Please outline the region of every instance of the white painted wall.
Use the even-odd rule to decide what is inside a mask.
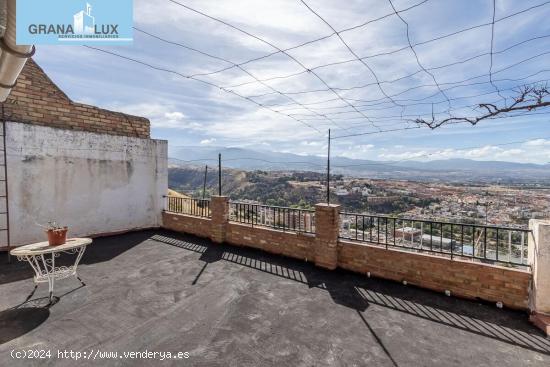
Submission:
[[[82,236],[160,226],[164,197],[167,191],[167,142],[163,141],[68,130],[11,122],[7,122],[6,135],[11,244],[16,245],[46,240],[42,229],[39,225],[55,219],[59,224],[69,226],[69,237]]]

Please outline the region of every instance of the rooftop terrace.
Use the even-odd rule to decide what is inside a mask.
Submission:
[[[456,298],[390,281],[372,278],[342,270],[329,271],[316,267],[310,262],[295,260],[253,249],[214,244],[207,240],[167,231],[144,231],[96,239],[88,249],[79,272],[87,285],[82,288],[77,280],[68,279],[57,284],[56,293],[61,300],[49,308],[45,307],[47,287],[41,286],[30,303],[21,304],[32,289],[31,270],[27,263],[1,264],[0,276],[0,354],[1,361],[10,360],[10,365],[28,365],[28,360],[13,360],[8,356],[12,349],[39,349],[83,351],[152,351],[189,352],[191,357],[184,363],[195,366],[346,365],[399,366],[485,365],[512,366],[548,366],[550,362],[550,340],[528,322],[527,314]],[[117,362],[126,365],[151,365],[151,360],[123,359]],[[60,360],[54,355],[46,364],[74,365],[74,360]]]

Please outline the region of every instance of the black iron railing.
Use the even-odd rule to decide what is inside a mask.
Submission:
[[[408,249],[445,255],[451,258],[457,257],[474,259],[507,265],[527,266],[527,258],[528,238],[531,233],[529,229],[484,225],[455,223],[376,215],[371,215],[342,212],[341,217],[340,238],[349,240],[373,243],[381,245]]]
[[[180,197],[172,196],[165,196],[166,200],[166,204],[165,211],[170,212],[184,214],[202,217],[211,217],[210,200],[197,199]]]
[[[284,231],[315,233],[315,210],[299,209],[286,207],[270,206],[257,204],[236,202],[230,202],[230,208],[229,217],[232,221],[249,224],[252,226],[260,226],[280,229]]]

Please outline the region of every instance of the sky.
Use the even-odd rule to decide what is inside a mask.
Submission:
[[[421,118],[480,115],[479,103],[509,104],[519,86],[545,83],[550,77],[550,2],[497,0],[493,11],[493,0],[393,0],[305,1],[311,10],[299,0],[154,0],[134,0],[134,43],[130,46],[96,46],[103,50],[132,58],[170,72],[159,70],[103,52],[81,46],[37,46],[35,59],[54,81],[75,101],[150,118],[152,126],[152,138],[169,140],[169,147],[186,146],[228,146],[312,155],[325,155],[327,147],[327,130],[331,128],[333,156],[380,160],[463,158],[550,164],[550,108],[514,114],[509,117],[482,121],[474,126],[466,123],[448,125],[434,130],[418,126],[413,120]],[[182,4],[240,28],[247,34],[186,8]],[[542,6],[513,15],[536,5]]]

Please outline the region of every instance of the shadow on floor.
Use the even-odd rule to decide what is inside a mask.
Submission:
[[[268,253],[255,249],[213,244],[208,240],[177,233],[163,231],[156,234],[150,239],[198,253],[205,264],[193,282],[196,283],[208,264],[220,260],[227,261],[298,282],[311,287],[315,287],[327,290],[335,303],[356,310],[363,321],[372,333],[374,332],[362,314],[370,304],[382,306],[441,324],[484,336],[545,354],[550,354],[550,339],[546,338],[543,333],[527,322],[527,313],[506,309],[500,310],[491,305],[445,296],[439,293],[382,279],[370,279],[363,275],[342,270],[329,271],[317,268],[313,264]]]
[[[55,297],[51,303],[49,297],[29,298],[22,303],[12,308],[6,310],[0,311],[0,345],[25,334],[31,331],[43,323],[49,317],[50,313],[49,309],[52,307],[64,297],[84,287],[84,285],[81,285]]]
[[[2,344],[19,337],[25,334],[39,326],[49,317],[50,313],[49,309],[45,307],[24,307],[22,308],[14,308],[2,311],[0,311],[0,344]]]
[[[87,247],[86,251],[81,260],[80,264],[91,264],[109,261],[148,239],[156,233],[155,231],[141,231],[124,234],[124,238],[122,241],[120,236],[112,236],[96,238],[92,244]],[[11,263],[8,263],[7,253],[0,256],[0,285],[31,278],[35,275],[30,265],[25,261],[18,261],[16,257],[11,256]],[[72,265],[75,255],[61,254],[61,256],[55,260],[57,265],[63,265],[65,266]]]

